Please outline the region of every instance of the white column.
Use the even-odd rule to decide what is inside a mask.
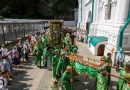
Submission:
[[[79,4],[78,9],[78,21],[77,26],[78,28],[81,21],[81,0],[78,0],[78,6]]]
[[[97,17],[97,0],[94,0],[94,9],[92,13],[93,13],[93,22],[95,22]]]
[[[84,14],[85,7],[84,9],[85,5],[84,7],[84,1],[86,0],[82,0],[82,7],[81,5],[82,9],[81,14],[82,12],[81,16],[82,15],[81,21],[84,22],[84,20],[85,14],[84,16],[85,12]]]
[[[82,9],[82,16],[81,20],[83,23],[84,19],[84,0],[82,0],[82,7],[81,5]]]
[[[99,0],[95,0],[97,1],[96,4],[97,8],[96,6],[96,22],[99,22],[99,17],[100,19],[99,15],[100,17],[99,5]]]
[[[115,20],[116,8],[117,3],[116,0],[114,0],[112,1],[112,5],[111,16],[111,21],[114,22],[115,22]]]
[[[130,0],[117,0],[116,13],[116,17],[115,21],[118,23],[122,23],[126,21],[128,15],[129,5]]]
[[[105,21],[105,8],[104,4],[102,10],[101,15],[102,13],[101,17],[101,21],[105,22],[103,21]]]

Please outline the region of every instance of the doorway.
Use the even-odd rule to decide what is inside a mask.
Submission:
[[[105,45],[103,44],[101,44],[100,46],[99,44],[98,51],[97,55],[99,56],[103,56],[104,54]]]

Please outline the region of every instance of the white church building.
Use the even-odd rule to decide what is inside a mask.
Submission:
[[[95,55],[100,56],[105,55],[109,52],[111,52],[114,59],[117,52],[118,47],[122,47],[124,50],[124,52],[128,52],[129,54],[130,48],[130,0],[79,0],[79,17],[77,27],[83,29],[85,29],[86,26],[85,26],[84,22],[88,22],[88,17],[89,13],[87,12],[91,12],[91,23],[89,29],[89,34],[88,47],[91,52]],[[91,2],[89,5],[84,2],[87,1]],[[81,5],[81,1],[83,2]],[[91,6],[91,10],[90,8]]]
[[[88,29],[88,27],[91,21],[92,9],[92,0],[78,0],[79,4],[78,12],[79,10],[78,16],[78,20],[77,27],[82,30],[85,31],[89,30]]]

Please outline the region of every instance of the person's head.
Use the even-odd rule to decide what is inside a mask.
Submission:
[[[126,61],[124,68],[126,72],[130,72],[130,61],[128,61],[127,63]]]
[[[65,48],[66,51],[69,51],[69,47],[67,45]]]
[[[7,77],[8,75],[8,71],[2,71],[1,74],[1,76]]]
[[[57,48],[55,51],[55,55],[58,56],[59,54],[59,50]]]
[[[68,37],[70,37],[70,34],[68,33],[65,35]]]
[[[63,51],[61,55],[64,60],[66,57],[65,51],[64,53]]]
[[[72,72],[72,66],[69,66],[68,64],[67,68],[67,72]]]
[[[110,57],[111,57],[111,53],[107,53],[107,56]]]
[[[2,44],[1,47],[4,48],[5,48],[5,44]]]
[[[14,46],[13,50],[17,50],[17,48],[18,47]]]

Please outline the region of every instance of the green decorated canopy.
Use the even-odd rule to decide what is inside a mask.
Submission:
[[[103,36],[91,36],[90,39],[90,43],[95,47],[99,42],[108,41],[108,38]]]
[[[96,77],[98,72],[99,71],[94,68],[90,67],[86,65],[81,64],[75,61],[72,65],[76,72],[80,74],[87,74],[93,77]]]

